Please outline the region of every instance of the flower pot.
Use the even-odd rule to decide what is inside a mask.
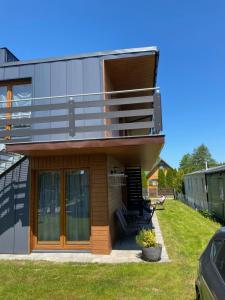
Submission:
[[[147,261],[159,261],[161,259],[162,247],[160,244],[156,244],[158,245],[155,247],[142,248],[142,258]]]

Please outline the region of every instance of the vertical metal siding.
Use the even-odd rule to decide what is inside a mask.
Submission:
[[[0,68],[0,80],[4,80],[4,68]]]
[[[103,60],[134,56],[149,55],[149,53],[128,54],[122,54],[85,58],[81,58],[52,62],[45,62],[34,64],[23,65],[4,67],[0,67],[0,80],[7,80],[21,78],[31,77],[33,86],[33,97],[46,97],[50,96],[94,92],[101,92],[103,89],[103,75],[102,64]],[[94,138],[100,138],[104,136],[104,132],[85,132],[76,134],[76,126],[103,125],[104,120],[96,119],[91,120],[83,120],[75,121],[75,136],[72,137],[67,134],[61,134],[43,135],[32,137],[32,141],[45,141],[71,139]],[[102,112],[104,108],[98,107],[75,109],[75,113]],[[66,122],[54,123],[49,124],[33,124],[31,128],[38,129],[60,126]],[[59,111],[43,111],[34,113],[35,116],[48,116],[62,113],[63,110]],[[104,97],[100,95],[98,96],[80,97],[76,97],[74,101],[100,100]],[[49,104],[53,102],[59,101],[59,99],[44,100],[44,103]],[[43,103],[43,100],[36,100],[35,104]]]
[[[83,92],[86,93],[97,92],[101,92],[102,88],[101,83],[102,79],[101,76],[102,74],[101,69],[100,62],[99,58],[88,58],[83,60]],[[90,108],[85,108],[84,111],[86,113],[94,113],[102,112],[104,108],[98,107],[94,107]],[[103,120],[85,120],[85,126],[96,125],[101,125],[103,124]],[[99,137],[97,138],[103,137],[103,133],[101,132],[95,133],[97,132],[90,132],[88,133],[84,133],[85,138],[86,137],[92,137],[94,138]],[[98,96],[94,95],[96,96],[85,97],[85,100],[99,100],[103,97],[102,96]]]
[[[29,225],[29,171],[28,173],[29,167],[29,163],[28,159],[24,160],[15,170],[14,191],[15,214],[14,215],[15,219],[14,224],[14,253],[28,253],[29,251],[28,227]]]
[[[82,60],[73,60],[67,62],[67,93],[68,95],[81,94],[83,93],[83,65]],[[86,125],[84,120],[78,120],[76,121],[75,122],[75,126],[82,126]],[[84,108],[76,108],[75,110],[75,114],[84,113]],[[83,135],[83,133],[76,133],[76,138],[78,139],[82,139]],[[79,102],[83,101],[83,97],[82,96],[80,97],[76,97],[75,101]]]
[[[12,185],[12,176],[13,176],[12,172],[8,172],[4,177],[1,177],[0,182],[0,253],[13,253],[14,245],[14,201]]]
[[[34,77],[32,81],[32,82],[34,86],[34,96],[35,98],[40,97],[47,97],[51,95],[51,90],[50,81],[51,79],[50,66],[49,62],[44,64],[36,64],[34,68]],[[34,141],[38,141],[40,139],[46,141],[50,140],[50,135],[44,135],[40,136],[36,136]],[[35,112],[34,116],[48,116],[51,114],[47,111],[43,111],[45,112]],[[34,124],[32,128],[37,129],[45,128],[46,124]],[[35,104],[39,104],[44,103],[40,100],[35,100]],[[45,100],[45,104],[50,104],[50,100]]]
[[[34,78],[34,65],[23,65],[25,66],[20,66],[19,69],[19,77],[22,78]]]
[[[67,82],[67,74],[66,67],[67,65],[65,61],[60,61],[62,62],[55,62],[51,63],[50,67],[51,69],[51,96],[66,95],[67,91],[66,92]],[[52,134],[51,136],[51,140],[64,140],[69,138],[68,134]],[[52,110],[51,112],[51,116],[59,115],[61,114],[65,114],[68,112],[65,108],[60,110]],[[51,128],[64,127],[65,127],[67,122],[63,121],[64,122],[52,122],[51,124]],[[52,104],[60,102],[64,102],[68,100],[66,99],[54,99],[54,98],[50,100]]]
[[[6,77],[3,79],[7,80],[12,79],[16,79],[20,78],[19,75],[19,68],[21,67],[16,66],[14,67],[6,67],[5,69],[5,73],[4,77]]]
[[[29,249],[28,242],[29,210],[28,199],[28,168],[29,164],[28,159],[24,160],[14,168],[9,171],[0,178],[0,253],[28,253]]]

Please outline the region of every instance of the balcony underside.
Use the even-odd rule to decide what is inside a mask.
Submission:
[[[147,170],[152,166],[159,154],[164,144],[164,135],[159,135],[157,136],[147,136],[121,138],[109,138],[92,140],[52,142],[35,143],[13,144],[7,144],[7,151],[19,153],[29,156],[47,156],[56,155],[87,154],[102,153],[112,155],[119,160],[126,166],[140,166]]]

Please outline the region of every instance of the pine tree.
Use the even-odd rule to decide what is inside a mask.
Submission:
[[[216,165],[217,164],[215,160],[213,159],[209,150],[204,144],[203,144],[198,147],[194,149],[192,156],[192,165],[193,163],[194,170],[198,170],[205,169],[206,163],[207,161],[208,166],[211,167]]]
[[[192,172],[193,171],[192,156],[192,155],[188,153],[184,155],[181,160],[179,165],[179,169],[181,169],[185,174],[188,173]]]
[[[204,144],[203,144],[198,147],[194,149],[192,154],[190,154],[188,153],[183,156],[180,162],[179,169],[183,171],[185,173],[184,174],[199,170],[205,169],[206,164],[207,162],[208,167],[210,167],[218,165],[218,163],[213,159],[209,150]]]
[[[171,188],[173,188],[173,171],[172,169],[168,169],[166,175],[166,187]]]
[[[166,186],[166,179],[165,174],[163,170],[164,169],[159,169],[158,174],[158,187],[161,188],[165,188]]]

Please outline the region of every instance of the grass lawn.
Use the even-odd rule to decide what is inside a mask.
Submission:
[[[206,219],[197,212],[178,201],[170,200],[165,203],[165,210],[161,210],[157,212],[167,249],[172,262],[163,264],[151,263],[111,265],[81,264],[58,264],[42,262],[6,261],[0,261],[0,299],[152,299],[169,300],[194,299],[194,282],[198,257],[212,235],[220,225],[210,220]]]

